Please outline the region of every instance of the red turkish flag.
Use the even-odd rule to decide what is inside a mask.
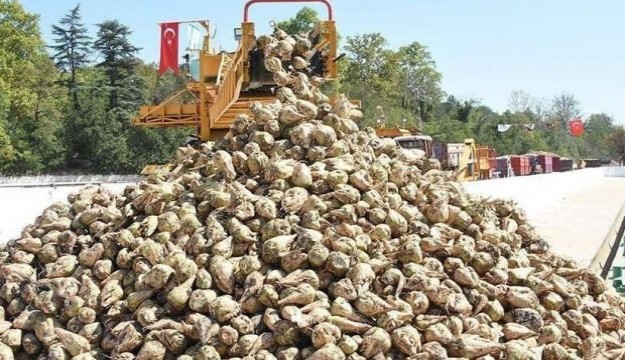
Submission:
[[[161,75],[170,69],[177,74],[179,69],[178,66],[178,35],[179,23],[161,23],[161,37],[160,60],[159,74]]]
[[[574,118],[569,120],[569,129],[572,135],[576,137],[583,135],[584,131],[584,126],[582,120],[578,118]]]

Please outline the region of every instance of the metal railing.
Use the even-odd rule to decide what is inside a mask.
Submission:
[[[214,102],[209,111],[211,126],[214,125],[215,121],[221,117],[233,103],[237,101],[243,81],[242,74],[242,50],[240,45],[235,54],[230,68],[221,81]]]
[[[124,183],[137,183],[142,177],[135,175],[43,175],[40,176],[6,177],[0,177],[0,188],[16,188],[39,187],[51,187],[72,186],[92,184],[97,185],[103,184]]]
[[[197,126],[200,120],[197,108],[198,98],[190,89],[186,88],[180,90],[157,105],[147,106],[142,106],[139,114],[132,118],[132,124],[136,126],[159,126],[176,125]],[[195,101],[194,103],[186,104],[182,101],[184,96],[190,94]],[[190,105],[195,105],[194,111],[190,113],[183,110]]]
[[[233,61],[227,54],[223,53],[221,54],[221,58],[216,84],[220,86],[222,82],[225,77],[228,73],[231,67],[232,67]]]
[[[604,173],[605,177],[625,177],[625,166],[611,166],[605,168]]]

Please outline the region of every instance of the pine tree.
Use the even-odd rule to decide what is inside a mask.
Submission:
[[[132,32],[127,26],[121,24],[115,20],[108,20],[98,25],[97,39],[94,43],[94,49],[104,58],[97,66],[103,69],[108,81],[108,85],[110,93],[108,111],[112,110],[120,105],[120,94],[124,80],[132,76],[135,69],[139,61],[135,56],[140,49],[131,44],[128,38]]]
[[[72,100],[72,105],[74,109],[78,110],[80,106],[77,93],[78,87],[78,83],[77,74],[78,70],[89,63],[90,40],[87,29],[81,21],[80,10],[80,5],[76,5],[71,11],[60,20],[59,24],[52,26],[52,33],[56,36],[53,42],[57,45],[49,46],[56,52],[53,56],[56,67],[64,73],[69,73],[69,78],[65,79],[61,81],[67,88]]]

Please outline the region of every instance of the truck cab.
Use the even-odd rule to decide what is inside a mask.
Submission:
[[[405,149],[418,149],[424,151],[427,157],[430,158],[435,157],[433,153],[432,146],[433,139],[429,136],[425,135],[411,135],[407,136],[403,136],[395,137],[394,139],[399,146]]]

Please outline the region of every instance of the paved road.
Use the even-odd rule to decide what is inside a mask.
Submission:
[[[618,229],[625,214],[625,177],[605,177],[603,168],[593,168],[566,172],[472,182],[464,185],[468,192],[501,198],[510,198],[516,201],[527,211],[529,219],[543,237],[550,242],[555,250],[578,261],[583,265],[602,266],[616,237]]]

